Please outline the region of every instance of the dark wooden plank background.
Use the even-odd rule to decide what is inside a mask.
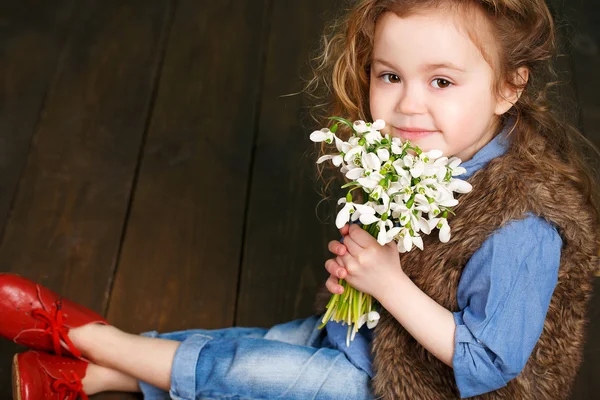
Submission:
[[[314,211],[320,198],[309,134],[310,128],[302,96],[286,96],[299,91],[309,73],[308,60],[325,22],[347,3],[343,0],[241,0],[235,3],[198,0],[54,0],[13,0],[0,3],[0,157],[0,271],[16,272],[33,279],[101,313],[122,329],[136,333],[154,329],[165,331],[199,327],[264,326],[311,315],[315,290],[327,278],[322,265],[328,255],[325,243],[337,234],[334,225],[321,222]],[[592,0],[553,1],[553,9],[561,21],[566,56],[561,58],[558,66],[565,82],[561,92],[573,106],[564,110],[595,144],[600,146],[600,77],[600,6]],[[573,399],[590,399],[600,392],[600,299],[593,298],[584,365],[579,375]],[[10,398],[10,362],[13,354],[24,349],[0,340],[0,398]],[[123,394],[110,394],[96,398],[134,398]]]

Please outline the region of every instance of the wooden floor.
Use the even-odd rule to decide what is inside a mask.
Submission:
[[[325,281],[326,242],[337,236],[334,226],[321,221],[329,211],[324,206],[315,211],[319,197],[305,106],[301,96],[282,96],[300,91],[303,77],[308,77],[307,59],[318,43],[319,33],[332,11],[347,6],[343,0],[240,0],[236,1],[176,0],[57,0],[51,1],[7,0],[0,3],[0,185],[0,271],[18,273],[35,280],[105,315],[111,323],[131,332],[269,325],[310,315],[316,288]],[[563,76],[570,80],[563,88],[564,95],[580,106],[569,111],[573,119],[596,144],[600,145],[600,52],[600,6],[593,0],[554,1],[556,14],[567,17],[573,28],[566,31],[574,49],[560,63]],[[579,375],[574,399],[590,399],[600,392],[600,301],[594,298],[585,363]],[[0,399],[10,398],[10,364],[13,353],[24,349],[0,340]],[[97,398],[131,398],[115,394]]]

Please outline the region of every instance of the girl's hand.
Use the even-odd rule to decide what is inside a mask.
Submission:
[[[338,256],[336,259],[328,259],[325,264],[326,270],[330,273],[330,277],[327,279],[326,284],[327,289],[333,294],[341,294],[344,290],[342,286],[338,284],[338,279],[344,279],[346,276],[346,270],[341,263],[340,257],[347,254],[347,249],[341,242],[334,240],[329,242],[328,247],[329,251]],[[339,231],[341,232],[347,225]]]
[[[328,243],[328,249],[339,258],[327,260],[325,264],[326,269],[330,274],[330,276],[326,282],[327,289],[333,294],[339,294],[343,293],[344,289],[341,285],[338,284],[338,279],[344,279],[346,276],[346,271],[339,256],[340,257],[347,253],[347,249],[340,241],[334,240]],[[349,234],[349,225],[347,224],[340,229],[340,235],[345,236]]]
[[[338,294],[343,292],[343,288],[337,282],[338,278],[344,279],[353,287],[358,290],[371,295],[376,298],[378,294],[385,293],[389,284],[404,274],[401,267],[399,255],[395,242],[391,242],[384,246],[380,245],[375,238],[365,231],[357,224],[345,225],[340,231],[344,236],[344,244],[334,240],[329,243],[329,248],[337,257],[326,262],[326,268],[331,275],[326,284],[329,291]]]

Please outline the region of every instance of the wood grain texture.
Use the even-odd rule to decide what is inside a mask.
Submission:
[[[78,2],[77,20],[62,51],[30,152],[0,250],[0,271],[17,273],[35,280],[64,295],[100,313],[104,310],[121,238],[133,180],[159,58],[159,47],[168,1],[117,0],[89,1]],[[2,398],[10,398],[10,361],[15,348],[2,340],[0,355],[3,367],[0,371]],[[52,16],[55,11],[29,7],[28,12],[42,24],[44,11]]]
[[[578,107],[578,127],[583,131],[584,135],[594,143],[596,147],[600,146],[600,86],[600,77],[597,73],[600,69],[600,4],[594,1],[586,0],[552,0],[551,4],[555,11],[559,25],[564,36],[564,49],[570,59],[570,74]],[[600,390],[600,381],[598,377],[600,373],[600,278],[595,279],[594,292],[588,314],[587,340],[584,352],[584,361],[576,379],[572,398],[575,400],[596,398]]]
[[[239,267],[250,159],[253,142],[262,53],[263,28],[268,11],[267,2],[262,0],[245,0],[234,3],[188,0],[179,2],[165,55],[164,65],[148,135],[108,315],[110,321],[123,329],[134,332],[149,330],[167,331],[198,328],[208,329],[231,326],[233,322]]]
[[[299,91],[303,84],[300,76],[309,76],[309,55],[318,44],[325,21],[343,4],[339,1],[308,0],[291,2],[274,2],[273,14],[265,74],[265,84],[261,99],[261,111],[255,161],[252,173],[252,185],[248,208],[248,215],[236,325],[243,326],[269,326],[312,314],[316,288],[324,284],[327,241],[338,237],[334,226],[321,223],[316,216],[315,210],[321,198],[317,192],[322,183],[316,183],[316,152],[312,152],[313,145],[308,138],[310,126],[303,126],[302,121],[306,121],[302,95],[281,97]]]
[[[9,215],[11,203],[17,191],[19,180],[25,167],[33,136],[47,92],[51,84],[57,62],[69,33],[75,8],[72,0],[41,4],[29,1],[4,3],[0,4],[0,54],[3,61],[0,65],[0,181],[2,189],[0,193],[0,231],[2,234]],[[6,341],[0,341],[0,398],[9,398],[11,393],[10,384],[10,371],[13,354],[26,349]],[[37,8],[36,14],[29,12],[34,4]]]
[[[4,227],[11,203],[16,191],[18,182],[25,165],[31,142],[44,100],[51,83],[56,64],[72,24],[71,19],[74,8],[73,0],[64,0],[51,3],[42,3],[30,1],[16,2],[3,2],[0,6],[0,57],[4,60],[0,64],[0,180],[2,187],[0,194],[0,227]],[[35,13],[29,12],[34,5],[37,9]]]

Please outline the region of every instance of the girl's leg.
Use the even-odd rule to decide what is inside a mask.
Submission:
[[[169,390],[172,363],[176,351],[181,342],[172,340],[151,338],[125,333],[112,326],[108,326],[96,324],[90,324],[70,330],[69,336],[75,346],[81,350],[83,355],[99,366],[112,370],[116,370],[137,380],[142,380],[164,390]]]
[[[83,388],[86,394],[91,395],[105,391],[130,392],[140,392],[140,387],[137,380],[134,378],[121,372],[90,363],[87,368],[86,375],[82,380]]]
[[[78,330],[72,330],[70,335],[75,344],[90,358],[109,368],[117,370],[170,392],[171,397],[177,399],[229,396],[240,396],[248,398],[284,398],[289,399],[320,398],[327,399],[332,398],[359,399],[371,397],[368,387],[368,375],[351,364],[340,351],[309,345],[318,331],[313,328],[319,321],[315,319],[306,319],[303,323],[293,322],[259,332],[239,328],[211,331],[190,331],[180,336],[184,342],[178,342],[178,334],[166,334],[175,340],[142,337],[124,333],[113,327],[89,325]],[[305,345],[299,344],[308,341]]]

